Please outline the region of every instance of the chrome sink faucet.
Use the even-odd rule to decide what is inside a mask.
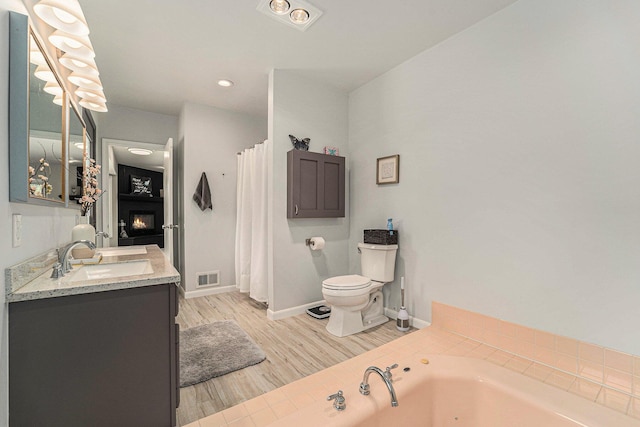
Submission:
[[[366,395],[370,395],[370,386],[368,382],[369,376],[373,371],[380,376],[384,382],[390,394],[391,398],[391,407],[397,407],[398,403],[395,391],[392,382],[392,378],[391,369],[397,368],[399,366],[395,364],[390,367],[387,367],[385,371],[375,366],[371,366],[366,369],[359,389],[361,394]]]
[[[62,277],[71,270],[71,265],[69,261],[69,256],[71,249],[80,244],[83,244],[93,250],[97,249],[95,243],[88,240],[79,240],[69,244],[63,248],[58,250],[58,261],[54,264],[52,273],[50,277],[53,278],[58,278]]]

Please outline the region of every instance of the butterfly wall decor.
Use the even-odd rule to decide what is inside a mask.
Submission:
[[[300,140],[295,137],[296,136],[290,135],[289,136],[289,137],[293,145],[296,150],[308,151],[309,150],[310,138],[305,138]]]

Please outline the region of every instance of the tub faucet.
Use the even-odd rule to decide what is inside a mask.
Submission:
[[[71,270],[71,265],[69,261],[69,256],[71,249],[80,244],[83,244],[93,250],[97,249],[95,243],[88,240],[78,240],[80,241],[75,241],[69,244],[63,248],[58,250],[58,261],[54,264],[52,273],[50,277],[53,278],[59,278],[63,276]]]
[[[386,371],[374,366],[371,366],[366,369],[359,389],[361,394],[366,395],[370,395],[370,386],[368,382],[369,376],[373,371],[380,376],[386,385],[391,397],[391,407],[397,407],[398,403],[396,395],[394,388],[392,384],[391,374],[390,370],[397,367],[399,365],[395,364],[392,366],[387,368]]]

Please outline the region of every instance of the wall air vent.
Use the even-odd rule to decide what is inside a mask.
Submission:
[[[220,286],[220,270],[214,271],[197,273],[197,282],[198,280],[197,286],[198,288],[203,287],[209,287]]]

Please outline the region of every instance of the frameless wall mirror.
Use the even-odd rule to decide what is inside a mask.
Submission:
[[[66,147],[64,139],[65,109],[67,100],[58,78],[47,60],[43,50],[30,30],[27,17],[23,15],[11,12],[10,17],[9,129],[10,183],[10,201],[53,205],[57,206],[66,205]]]
[[[76,109],[70,106],[69,111],[69,132],[68,155],[69,196],[69,206],[80,206],[77,202],[81,197],[83,189],[83,175],[84,167],[83,165],[87,158],[87,150],[85,126]]]

